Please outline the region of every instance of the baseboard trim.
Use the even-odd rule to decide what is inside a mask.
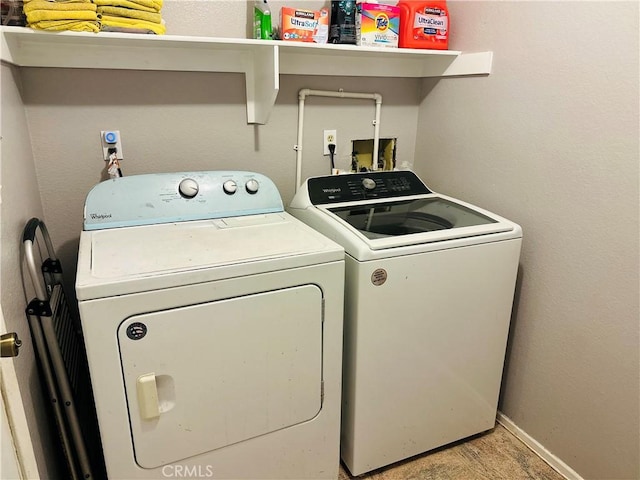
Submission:
[[[556,471],[569,480],[584,480],[581,476],[565,463],[550,452],[541,444],[526,432],[516,425],[511,419],[499,411],[497,414],[497,420],[500,424],[528,447],[544,461],[552,467]]]

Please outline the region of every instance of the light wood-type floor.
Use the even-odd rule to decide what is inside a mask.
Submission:
[[[493,430],[454,444],[356,477],[350,476],[345,466],[341,464],[339,480],[359,479],[376,480],[528,480],[564,480],[564,477],[554,470],[502,426],[498,424]]]

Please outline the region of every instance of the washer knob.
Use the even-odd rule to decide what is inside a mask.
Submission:
[[[246,182],[245,186],[246,190],[249,194],[256,194],[259,189],[259,185],[258,181],[254,179],[251,179]]]
[[[375,180],[374,180],[370,178],[364,178],[362,181],[362,187],[366,190],[371,190],[375,189],[376,185]]]
[[[237,190],[237,185],[235,181],[233,180],[228,180],[223,183],[223,190],[226,194],[230,195],[234,194]]]
[[[178,190],[181,196],[185,198],[191,198],[195,197],[198,193],[199,187],[198,183],[194,180],[190,178],[186,178],[179,183]]]

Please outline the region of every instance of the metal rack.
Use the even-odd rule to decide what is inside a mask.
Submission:
[[[99,478],[94,473],[103,471],[101,451],[94,404],[80,324],[66,297],[62,281],[62,268],[56,256],[45,224],[37,218],[31,218],[23,230],[23,256],[36,295],[29,303],[26,310],[35,351],[49,403],[54,417],[70,477],[74,480]],[[36,258],[42,258],[45,252],[47,257],[38,269]],[[38,239],[44,240],[44,252]],[[89,451],[88,442],[95,448]]]

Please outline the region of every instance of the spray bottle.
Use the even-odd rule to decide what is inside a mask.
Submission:
[[[255,0],[254,7],[254,21],[253,23],[254,39],[272,40],[272,22],[270,9],[267,0]]]

